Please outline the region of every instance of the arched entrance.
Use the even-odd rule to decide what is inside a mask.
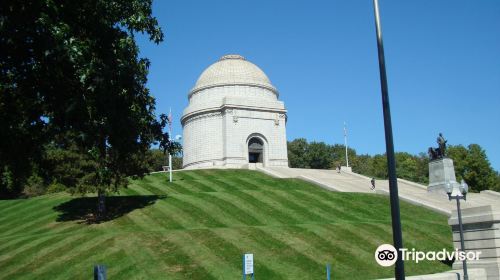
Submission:
[[[249,163],[263,163],[264,151],[264,146],[263,142],[260,138],[256,137],[252,137],[248,142],[248,155]]]

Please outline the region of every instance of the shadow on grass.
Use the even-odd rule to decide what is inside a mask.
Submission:
[[[156,200],[165,198],[167,196],[161,195],[147,195],[141,196],[135,195],[137,196],[110,196],[106,197],[106,216],[98,222],[96,218],[97,206],[97,197],[84,197],[76,198],[53,207],[53,209],[60,213],[56,221],[60,222],[69,221],[78,221],[81,223],[86,223],[90,224],[108,221],[118,218],[132,211],[146,207],[154,204]]]

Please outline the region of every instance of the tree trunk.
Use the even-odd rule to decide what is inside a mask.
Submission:
[[[99,190],[98,193],[98,207],[97,220],[99,221],[103,220],[106,214],[105,203],[105,193],[101,190]]]

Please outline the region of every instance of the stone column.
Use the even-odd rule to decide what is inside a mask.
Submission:
[[[465,248],[466,252],[474,251],[475,252],[481,252],[479,260],[475,261],[467,261],[467,266],[469,269],[476,268],[484,268],[487,274],[487,279],[500,279],[500,203],[497,205],[491,205],[476,207],[462,209],[462,218],[464,233]],[[453,210],[451,216],[447,223],[452,227],[453,235],[453,241],[455,249],[460,249],[460,238],[457,211]],[[453,265],[453,269],[462,269],[462,261],[455,261]]]

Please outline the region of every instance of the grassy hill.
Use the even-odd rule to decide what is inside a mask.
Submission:
[[[133,182],[129,188],[107,200],[113,219],[103,223],[90,225],[84,222],[96,204],[95,197],[77,198],[62,193],[23,200],[0,201],[0,279],[91,279],[93,264],[105,264],[108,268],[108,279],[239,279],[241,275],[241,257],[244,252],[254,253],[256,279],[325,279],[325,263],[332,263],[333,279],[367,279],[393,276],[393,267],[385,268],[378,266],[374,259],[374,251],[381,243],[392,243],[392,235],[388,197],[376,195],[329,192],[303,181],[294,179],[275,179],[258,172],[245,170],[199,170],[174,173],[175,181],[168,184],[166,174],[155,174]],[[401,201],[401,215],[405,247],[426,250],[452,249],[451,234],[446,217]],[[407,275],[430,273],[449,270],[448,265],[437,262],[405,263]]]

